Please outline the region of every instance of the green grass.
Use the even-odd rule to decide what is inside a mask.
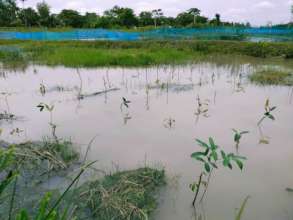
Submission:
[[[293,75],[292,73],[272,68],[273,69],[266,69],[254,72],[254,73],[249,76],[250,81],[257,84],[264,85],[283,85],[292,86],[293,84]]]
[[[149,217],[156,207],[157,205],[155,194],[159,187],[165,184],[165,176],[164,171],[148,168],[141,168],[136,170],[120,172],[110,175],[105,176],[101,181],[95,181],[83,184],[74,194],[77,196],[78,200],[77,207],[78,205],[77,213],[79,214],[79,218],[104,220],[119,219],[144,220],[149,218]]]
[[[293,43],[261,43],[228,41],[215,41],[193,40],[157,40],[129,42],[93,41],[27,41],[7,40],[0,40],[0,61],[7,63],[20,62],[27,63],[32,61],[39,64],[54,65],[63,65],[69,67],[86,67],[109,66],[125,66],[129,67],[136,66],[148,66],[162,64],[183,64],[196,61],[204,57],[212,55],[240,55],[263,58],[278,57],[282,59],[291,58],[293,53]]]

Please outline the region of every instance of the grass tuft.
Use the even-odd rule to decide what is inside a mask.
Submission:
[[[289,72],[279,70],[275,69],[264,69],[266,70],[262,70],[254,72],[253,74],[249,76],[250,81],[257,84],[264,85],[283,85],[292,86],[293,84],[293,74]]]
[[[115,219],[122,219],[141,220],[148,219],[150,214],[153,212],[157,205],[157,203],[154,195],[157,188],[165,184],[165,175],[163,170],[161,171],[149,168],[141,168],[136,170],[130,171],[119,172],[112,175],[105,176],[103,180],[83,184],[78,190],[77,195],[79,199],[78,209],[77,213],[79,213],[87,209],[90,211],[87,214],[86,219],[92,219],[106,220]]]

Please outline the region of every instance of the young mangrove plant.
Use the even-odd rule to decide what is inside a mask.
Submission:
[[[44,84],[42,83],[40,83],[40,85],[39,90],[42,96],[44,96],[46,93],[46,88]]]
[[[53,105],[49,105],[44,103],[40,103],[40,104],[36,106],[38,107],[41,113],[44,109],[50,113],[50,119],[49,124],[51,128],[52,137],[53,137],[57,144],[58,142],[58,138],[56,134],[56,131],[57,125],[53,123],[53,111],[55,106]]]
[[[170,117],[165,119],[164,118],[163,124],[165,128],[171,129],[175,127],[175,121],[176,123],[175,119],[174,119]]]
[[[128,100],[124,97],[122,97],[122,102],[120,106],[121,110],[124,105],[126,108],[129,108],[129,104],[132,102]]]
[[[260,126],[264,119],[269,118],[267,119],[275,120],[275,118],[272,114],[272,113],[277,107],[275,106],[271,107],[270,104],[270,100],[268,99],[266,99],[265,106],[264,105],[265,112],[263,116],[259,121],[257,125]]]
[[[194,114],[196,115],[196,122],[198,122],[200,115],[202,115],[207,118],[208,117],[209,117],[208,113],[209,107],[209,102],[211,102],[207,99],[202,101],[199,96],[198,94],[196,101],[197,101],[197,107]]]
[[[239,131],[235,129],[232,129],[234,133],[234,141],[236,145],[235,146],[237,150],[239,149],[240,141],[242,137],[242,135],[247,134],[250,132],[248,131]]]
[[[194,198],[192,204],[195,208],[195,204],[199,195],[202,184],[205,188],[202,194],[200,201],[201,202],[206,194],[211,175],[214,169],[218,169],[220,161],[222,163],[223,167],[227,167],[233,169],[232,163],[235,163],[241,171],[243,168],[243,161],[247,159],[242,156],[236,155],[232,153],[226,153],[214,142],[213,138],[209,137],[208,143],[198,139],[195,139],[199,146],[203,148],[203,151],[198,151],[191,154],[192,158],[203,164],[203,168],[199,176],[199,180],[191,184],[190,185],[190,189],[195,193]],[[206,175],[208,180],[204,180]],[[221,160],[220,158],[219,154],[221,156]]]

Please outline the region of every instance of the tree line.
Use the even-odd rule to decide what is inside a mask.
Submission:
[[[45,1],[37,3],[36,10],[31,7],[24,7],[25,1],[27,0],[21,0],[23,7],[18,7],[16,0],[0,0],[0,27],[46,27],[50,28],[61,27],[84,28],[119,28],[123,27],[127,28],[152,26],[156,27],[161,26],[184,27],[216,26],[250,26],[249,23],[245,24],[239,23],[222,22],[220,14],[215,14],[215,17],[211,19],[202,15],[200,10],[197,8],[192,8],[184,12],[180,13],[175,17],[165,16],[162,9],[155,9],[151,11],[143,11],[136,15],[133,9],[125,7],[114,6],[114,7],[108,10],[104,11],[102,15],[88,12],[83,15],[76,10],[68,9],[64,9],[58,14],[52,13],[51,8]]]

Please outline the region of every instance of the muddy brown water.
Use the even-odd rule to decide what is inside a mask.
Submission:
[[[237,210],[246,196],[250,196],[243,216],[244,220],[258,219],[262,220],[287,220],[293,218],[293,194],[285,190],[293,187],[293,126],[292,115],[293,111],[292,88],[286,87],[258,86],[248,83],[247,76],[256,67],[248,63],[217,65],[211,62],[204,62],[193,65],[177,66],[165,66],[150,68],[114,68],[76,69],[60,67],[30,66],[24,71],[6,72],[0,79],[0,111],[15,114],[18,120],[10,121],[2,120],[0,126],[3,130],[1,138],[10,142],[19,142],[29,140],[38,140],[45,136],[51,136],[48,124],[50,117],[49,112],[39,112],[36,106],[41,102],[54,105],[53,121],[57,126],[56,134],[60,137],[70,139],[79,146],[78,150],[84,155],[89,141],[96,136],[88,155],[88,160],[98,160],[96,167],[107,171],[131,169],[146,165],[163,167],[167,170],[168,184],[160,193],[159,206],[153,217],[161,220],[196,219],[191,204],[194,195],[189,188],[189,184],[196,180],[202,165],[190,158],[191,153],[200,149],[195,142],[195,137],[206,141],[208,137],[213,137],[218,145],[229,152],[235,152],[232,128],[250,131],[241,140],[238,153],[248,158],[242,172],[235,167],[232,171],[220,168],[213,174],[205,200],[197,209],[198,219],[219,220],[234,219]],[[278,108],[274,111],[275,121],[265,120],[262,125],[262,134],[256,126],[264,111],[264,103],[267,98]],[[208,104],[207,117],[201,115],[196,118],[197,96]],[[120,88],[118,90],[78,100],[78,94],[91,94],[105,89]],[[122,96],[131,101],[128,108],[121,106]],[[39,90],[40,83],[45,84],[46,94],[42,95]],[[260,137],[268,139],[269,144],[259,144]],[[21,133],[10,133],[18,127]]]

